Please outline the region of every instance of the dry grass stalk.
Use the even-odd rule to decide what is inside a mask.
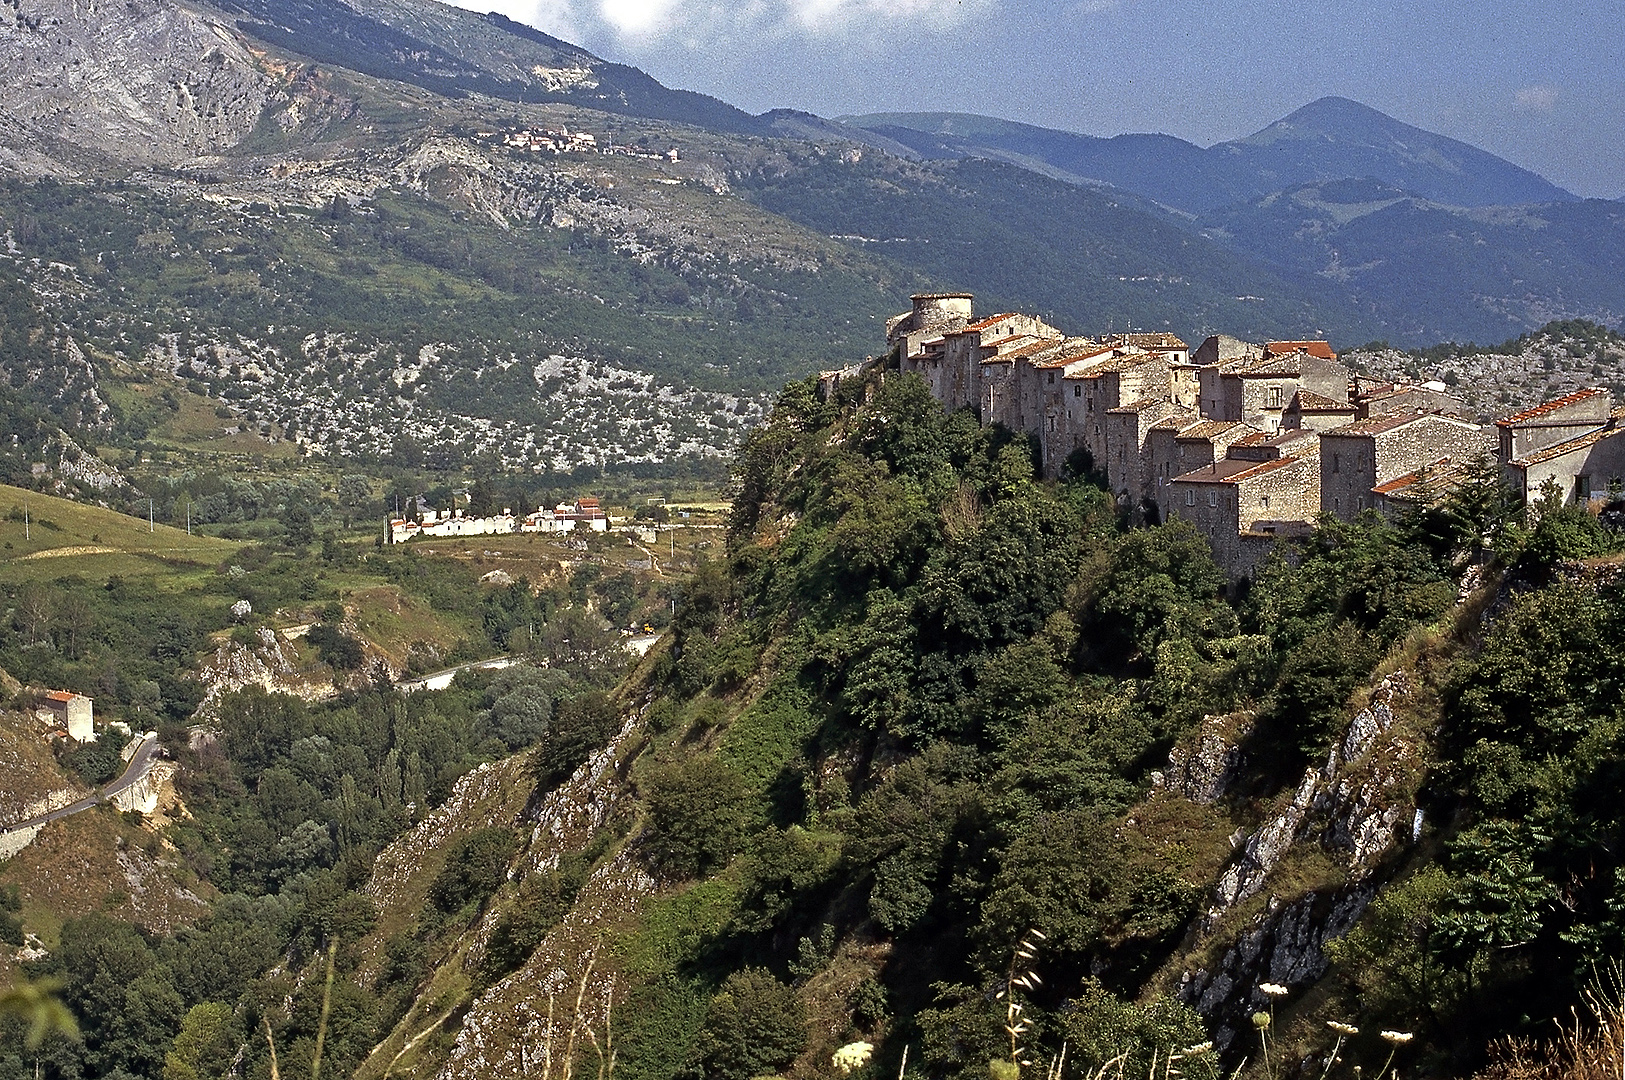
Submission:
[[[1568,1019],[1553,1018],[1559,1034],[1552,1040],[1508,1039],[1496,1045],[1494,1062],[1474,1080],[1625,1080],[1625,974],[1617,964],[1604,976],[1599,974],[1582,995],[1582,1008],[1572,1009]]]
[[[265,1035],[268,1044],[270,1055],[270,1080],[280,1080],[277,1054],[272,1029],[268,1018],[264,1019]]]
[[[597,950],[596,946],[588,956],[587,966],[583,972],[576,997],[572,1019],[565,1047],[564,1060],[561,1075],[562,1080],[572,1080],[574,1069],[574,1060],[576,1043],[582,1029],[582,1009],[588,983],[595,966]],[[549,1030],[551,1035],[551,1021]]]
[[[321,1010],[313,1053],[311,1071],[311,1080],[319,1080],[321,1063],[330,1015],[331,997],[336,957],[337,941],[330,945],[327,961]]]

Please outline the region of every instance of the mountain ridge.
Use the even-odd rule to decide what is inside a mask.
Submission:
[[[1127,133],[1105,138],[972,114],[954,113],[880,113],[838,117],[836,121],[905,142],[924,156],[1000,156],[1021,152],[1088,181],[1111,184],[1183,211],[1198,213],[1260,197],[1291,185],[1319,180],[1370,176],[1443,203],[1470,207],[1580,200],[1537,174],[1473,146],[1409,125],[1347,98],[1329,96],[1315,100],[1250,135],[1204,148],[1171,135]]]

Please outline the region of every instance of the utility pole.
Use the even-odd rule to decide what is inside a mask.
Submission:
[[[153,501],[149,496],[149,533],[155,532]]]
[[[30,506],[29,502],[25,498],[25,540],[31,540],[31,529]]]

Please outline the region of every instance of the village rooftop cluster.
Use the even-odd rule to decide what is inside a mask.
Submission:
[[[1194,351],[1171,333],[1130,333],[1097,338],[1070,337],[1031,314],[1008,313],[976,319],[971,293],[915,295],[911,309],[887,322],[888,366],[920,375],[946,409],[973,408],[983,420],[1034,436],[1045,476],[1092,470],[1127,511],[1148,522],[1186,518],[1210,540],[1217,562],[1234,577],[1248,576],[1281,537],[1307,534],[1322,513],[1349,519],[1368,509],[1388,514],[1437,501],[1486,456],[1495,458],[1508,485],[1531,500],[1550,482],[1568,499],[1590,501],[1618,491],[1625,473],[1625,410],[1616,410],[1608,390],[1589,387],[1481,426],[1442,383],[1387,382],[1355,377],[1323,339],[1251,343],[1223,335],[1210,336]],[[860,369],[823,374],[825,392]]]
[[[520,518],[505,506],[500,514],[478,517],[467,516],[461,508],[439,510],[429,507],[419,496],[414,512],[390,519],[388,530],[389,543],[402,543],[420,537],[445,537],[511,534],[516,533],[565,533],[580,529],[606,533],[610,520],[597,497],[583,497],[573,504],[561,503],[552,508],[538,507],[537,511]]]
[[[677,163],[680,159],[679,149],[674,146],[662,152],[641,146],[616,144],[608,140],[601,146],[596,135],[562,127],[558,129],[542,128],[524,128],[509,132],[481,131],[475,135],[482,140],[500,140],[500,145],[510,149],[533,153],[549,152],[556,155],[565,153],[616,155]]]

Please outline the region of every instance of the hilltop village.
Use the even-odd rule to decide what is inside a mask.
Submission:
[[[1194,350],[1170,333],[1128,333],[1099,338],[1070,337],[1031,314],[1007,313],[976,319],[971,293],[915,295],[911,310],[887,320],[888,367],[919,374],[946,409],[973,408],[983,420],[1034,436],[1045,476],[1092,471],[1113,491],[1121,507],[1144,521],[1187,519],[1210,540],[1218,563],[1236,578],[1248,575],[1279,538],[1307,534],[1322,513],[1349,519],[1368,509],[1388,514],[1437,500],[1487,456],[1494,456],[1508,485],[1528,499],[1550,481],[1569,499],[1589,501],[1619,490],[1625,471],[1625,410],[1616,410],[1608,389],[1587,388],[1481,425],[1441,383],[1388,382],[1356,377],[1323,339],[1253,343],[1218,334]],[[827,389],[850,372],[828,372],[822,378]]]

